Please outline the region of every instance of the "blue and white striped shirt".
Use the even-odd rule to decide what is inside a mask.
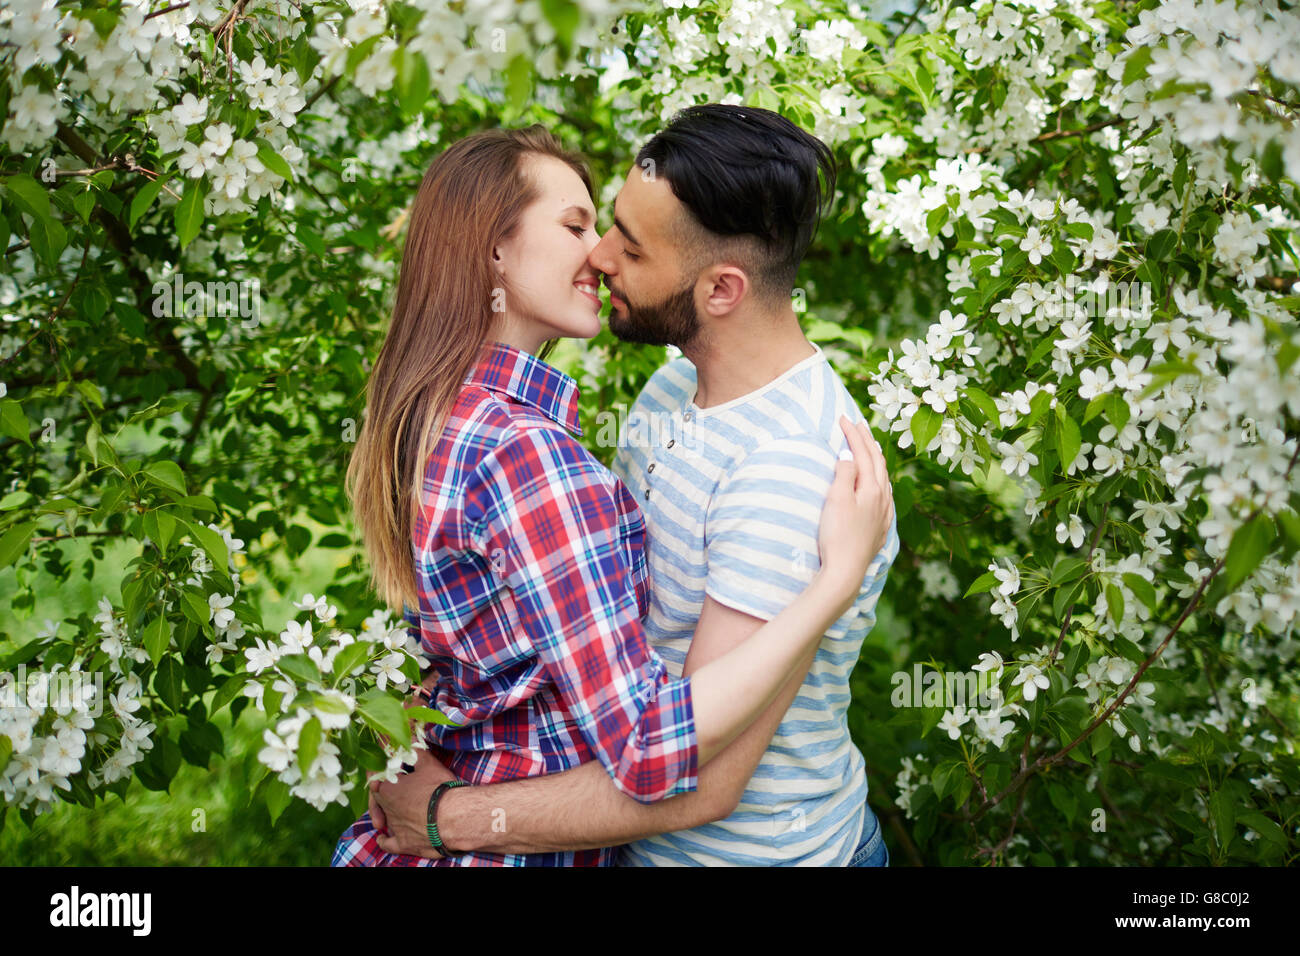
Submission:
[[[614,469],[639,502],[646,518],[651,598],[644,629],[674,678],[681,674],[706,593],[721,604],[768,621],[803,591],[820,564],[817,529],[840,449],[848,447],[837,419],[865,420],[819,346],[815,352],[766,385],[729,402],[702,409],[695,405],[696,368],[684,357],[670,362],[652,376],[624,423]],[[621,849],[621,865],[846,865],[865,834],[867,784],[863,757],[850,739],[846,716],[850,700],[849,680],[864,638],[875,622],[875,606],[900,545],[894,523],[883,548],[869,566],[857,603],[827,631],[807,676],[733,814],[722,821],[634,842]]]

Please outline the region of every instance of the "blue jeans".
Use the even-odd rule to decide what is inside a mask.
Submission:
[[[883,837],[883,830],[877,817],[868,806],[865,828],[869,834],[855,852],[847,867],[883,867],[889,865],[889,853]]]

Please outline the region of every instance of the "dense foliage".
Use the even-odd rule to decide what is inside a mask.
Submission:
[[[400,258],[405,211],[428,161],[445,145],[485,125],[544,122],[592,160],[607,210],[639,143],[681,105],[719,100],[777,109],[830,143],[842,167],[835,203],[801,272],[794,304],[874,421],[887,449],[904,546],[857,674],[852,722],[897,859],[937,863],[1288,863],[1296,857],[1300,814],[1294,624],[1300,607],[1300,382],[1296,325],[1300,162],[1300,14],[1288,3],[1043,1],[930,4],[880,21],[843,0],[664,0],[662,6],[609,0],[96,3],[0,2],[0,293],[5,323],[0,343],[0,569],[15,582],[0,668],[27,681],[0,712],[0,795],[26,819],[60,798],[89,806],[132,781],[164,790],[182,761],[203,766],[225,746],[214,713],[260,707],[268,729],[247,785],[276,818],[295,795],[317,806],[364,799],[361,769],[393,771],[405,755],[380,739],[404,734],[401,700],[418,667],[413,639],[370,595],[341,483]],[[622,346],[607,334],[556,353],[584,388],[583,422],[594,453],[610,459],[609,416],[628,405],[663,351]],[[263,621],[266,595],[302,590],[273,559],[333,548],[348,556],[323,596],[303,595],[295,621]],[[40,583],[108,572],[121,582],[38,633],[26,623]],[[126,567],[104,567],[106,538],[133,544]],[[996,688],[980,701],[962,691],[979,674]]]

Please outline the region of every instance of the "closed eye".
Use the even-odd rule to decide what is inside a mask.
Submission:
[[[575,226],[571,225],[566,228],[568,228],[580,237],[585,234],[586,230],[585,227],[579,226]]]

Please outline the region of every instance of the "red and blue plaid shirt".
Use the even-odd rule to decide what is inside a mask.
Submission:
[[[489,343],[477,367],[468,376],[423,474],[422,501],[412,540],[420,597],[418,614],[406,612],[439,676],[431,703],[461,726],[425,725],[430,750],[459,778],[478,785],[553,773],[599,759],[618,788],[642,802],[656,801],[697,787],[697,743],[688,678],[672,682],[662,661],[650,648],[641,623],[648,606],[643,516],[626,487],[579,444],[578,389],[573,379],[528,353],[502,343]],[[611,865],[611,849],[523,855],[470,854],[439,861],[382,852],[368,814],[342,834],[331,865]]]

